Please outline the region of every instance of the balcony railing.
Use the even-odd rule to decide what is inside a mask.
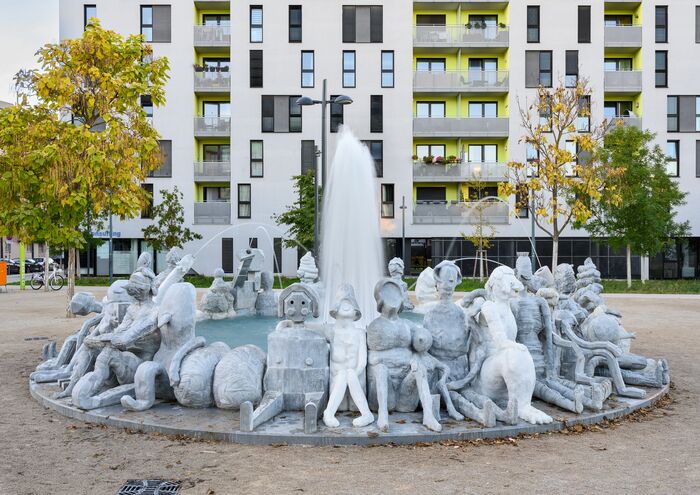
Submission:
[[[604,90],[607,92],[638,92],[642,90],[642,71],[604,71]]]
[[[431,92],[448,92],[452,91],[475,92],[507,92],[509,85],[509,71],[485,71],[467,70],[465,71],[415,71],[413,82],[414,91]]]
[[[486,224],[509,224],[509,205],[499,201],[490,201],[486,200],[479,202],[437,201],[416,201],[413,211],[413,224],[476,224],[482,222]]]
[[[194,162],[194,181],[220,182],[230,182],[231,176],[231,166],[230,162]]]
[[[637,48],[642,46],[642,26],[638,25],[633,25],[631,26],[606,26],[604,29],[604,46],[608,48]]]
[[[417,182],[471,181],[498,182],[506,180],[507,174],[507,167],[505,163],[495,162],[475,162],[451,164],[427,164],[417,160],[413,165],[413,179]]]
[[[230,47],[231,43],[231,30],[230,26],[195,25],[194,28],[194,39],[193,43],[195,48],[213,48]]]
[[[477,118],[414,118],[413,123],[413,132],[415,137],[508,137],[508,130],[509,118]]]
[[[618,117],[608,118],[608,126],[611,128],[621,125],[627,127],[635,127],[642,130],[642,121],[641,117],[618,116]]]
[[[414,46],[419,47],[464,47],[487,48],[507,48],[509,41],[509,32],[507,27],[502,28],[497,26],[482,28],[468,28],[464,25],[432,25],[430,26],[414,26]]]
[[[212,202],[198,202],[194,204],[194,220],[195,224],[230,224],[231,220],[231,203],[227,201],[214,201]]]
[[[202,72],[194,71],[194,90],[200,92],[230,92],[231,84],[231,72]]]
[[[195,137],[229,137],[231,133],[230,122],[230,117],[194,117],[194,133]]]

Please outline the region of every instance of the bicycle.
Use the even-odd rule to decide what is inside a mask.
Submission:
[[[52,273],[48,276],[48,284],[51,289],[55,291],[60,290],[63,286],[65,281],[63,276],[57,272],[56,266],[54,265]],[[31,277],[30,285],[33,290],[38,290],[44,286],[44,271],[36,273]]]

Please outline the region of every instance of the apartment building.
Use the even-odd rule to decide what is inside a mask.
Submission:
[[[473,203],[482,201],[484,214],[497,231],[488,258],[511,266],[518,251],[530,251],[530,219],[525,211],[515,214],[515,198],[498,198],[498,182],[505,180],[506,161],[533,158],[519,138],[523,135],[518,108],[534,101],[537,86],[573,85],[578,78],[586,78],[593,90],[590,118],[578,119],[580,133],[606,118],[652,130],[669,157],[669,172],[690,195],[678,218],[690,221],[693,234],[644,266],[652,278],[698,278],[700,242],[700,85],[694,76],[700,72],[700,3],[694,0],[615,2],[597,0],[431,1],[340,2],[317,0],[231,2],[215,0],[152,0],[148,5],[135,0],[60,0],[60,34],[63,39],[80,36],[89,17],[98,17],[104,26],[124,34],[141,33],[154,45],[155,55],[169,57],[171,68],[166,107],[153,109],[147,94],[140,100],[161,135],[165,164],[143,184],[159,202],[159,189],[177,187],[183,192],[187,223],[204,237],[186,247],[197,254],[196,270],[208,274],[221,265],[230,274],[237,264],[236,252],[250,245],[264,250],[268,270],[294,275],[299,253],[282,245],[284,234],[273,219],[295,200],[291,177],[314,168],[321,137],[321,107],[301,107],[295,102],[300,95],[321,99],[322,81],[327,80],[328,96],[349,95],[352,105],[330,104],[328,162],[333,156],[339,125],[347,125],[367,144],[376,162],[380,224],[387,257],[403,256],[412,273],[445,259],[458,260],[468,275],[473,267],[474,247],[462,237],[474,228]],[[591,255],[605,276],[623,276],[625,256],[590,240],[585,232],[571,229],[560,242],[560,260],[578,264]],[[150,218],[114,223],[115,273],[126,273],[134,268],[138,253],[149,249],[140,233]],[[101,274],[107,271],[107,248],[104,244],[91,253],[91,263]],[[537,252],[543,265],[551,260],[551,244],[538,231]],[[635,257],[634,272],[643,266]]]

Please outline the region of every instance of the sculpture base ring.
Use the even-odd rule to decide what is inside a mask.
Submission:
[[[512,437],[522,434],[532,434],[558,431],[578,424],[591,425],[613,419],[621,418],[639,409],[652,405],[668,393],[669,385],[659,389],[646,388],[647,396],[643,399],[618,398],[606,401],[602,411],[585,411],[579,415],[567,412],[539,401],[533,401],[534,406],[556,418],[552,424],[534,425],[522,422],[515,425],[498,424],[494,427],[486,428],[472,421],[455,421],[448,418],[442,410],[442,432],[432,432],[421,424],[422,413],[391,413],[388,433],[381,432],[374,423],[368,427],[354,428],[351,423],[355,413],[339,413],[340,428],[326,428],[320,420],[318,431],[312,434],[304,434],[303,412],[284,412],[270,421],[260,426],[253,432],[240,432],[239,427],[239,412],[213,408],[197,409],[183,407],[176,403],[158,402],[149,410],[141,412],[129,412],[119,405],[87,411],[74,407],[69,399],[53,399],[59,389],[56,384],[48,383],[37,384],[30,380],[29,386],[32,397],[44,406],[72,419],[140,432],[182,436],[200,440],[213,440],[244,444],[269,445],[273,444],[326,445],[347,445],[410,444],[451,440],[468,440]]]

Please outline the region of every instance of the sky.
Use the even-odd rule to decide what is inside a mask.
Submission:
[[[12,86],[12,80],[14,75],[19,69],[36,67],[36,59],[34,55],[38,48],[44,44],[58,41],[58,0],[0,0],[0,101],[15,102],[15,96]]]

